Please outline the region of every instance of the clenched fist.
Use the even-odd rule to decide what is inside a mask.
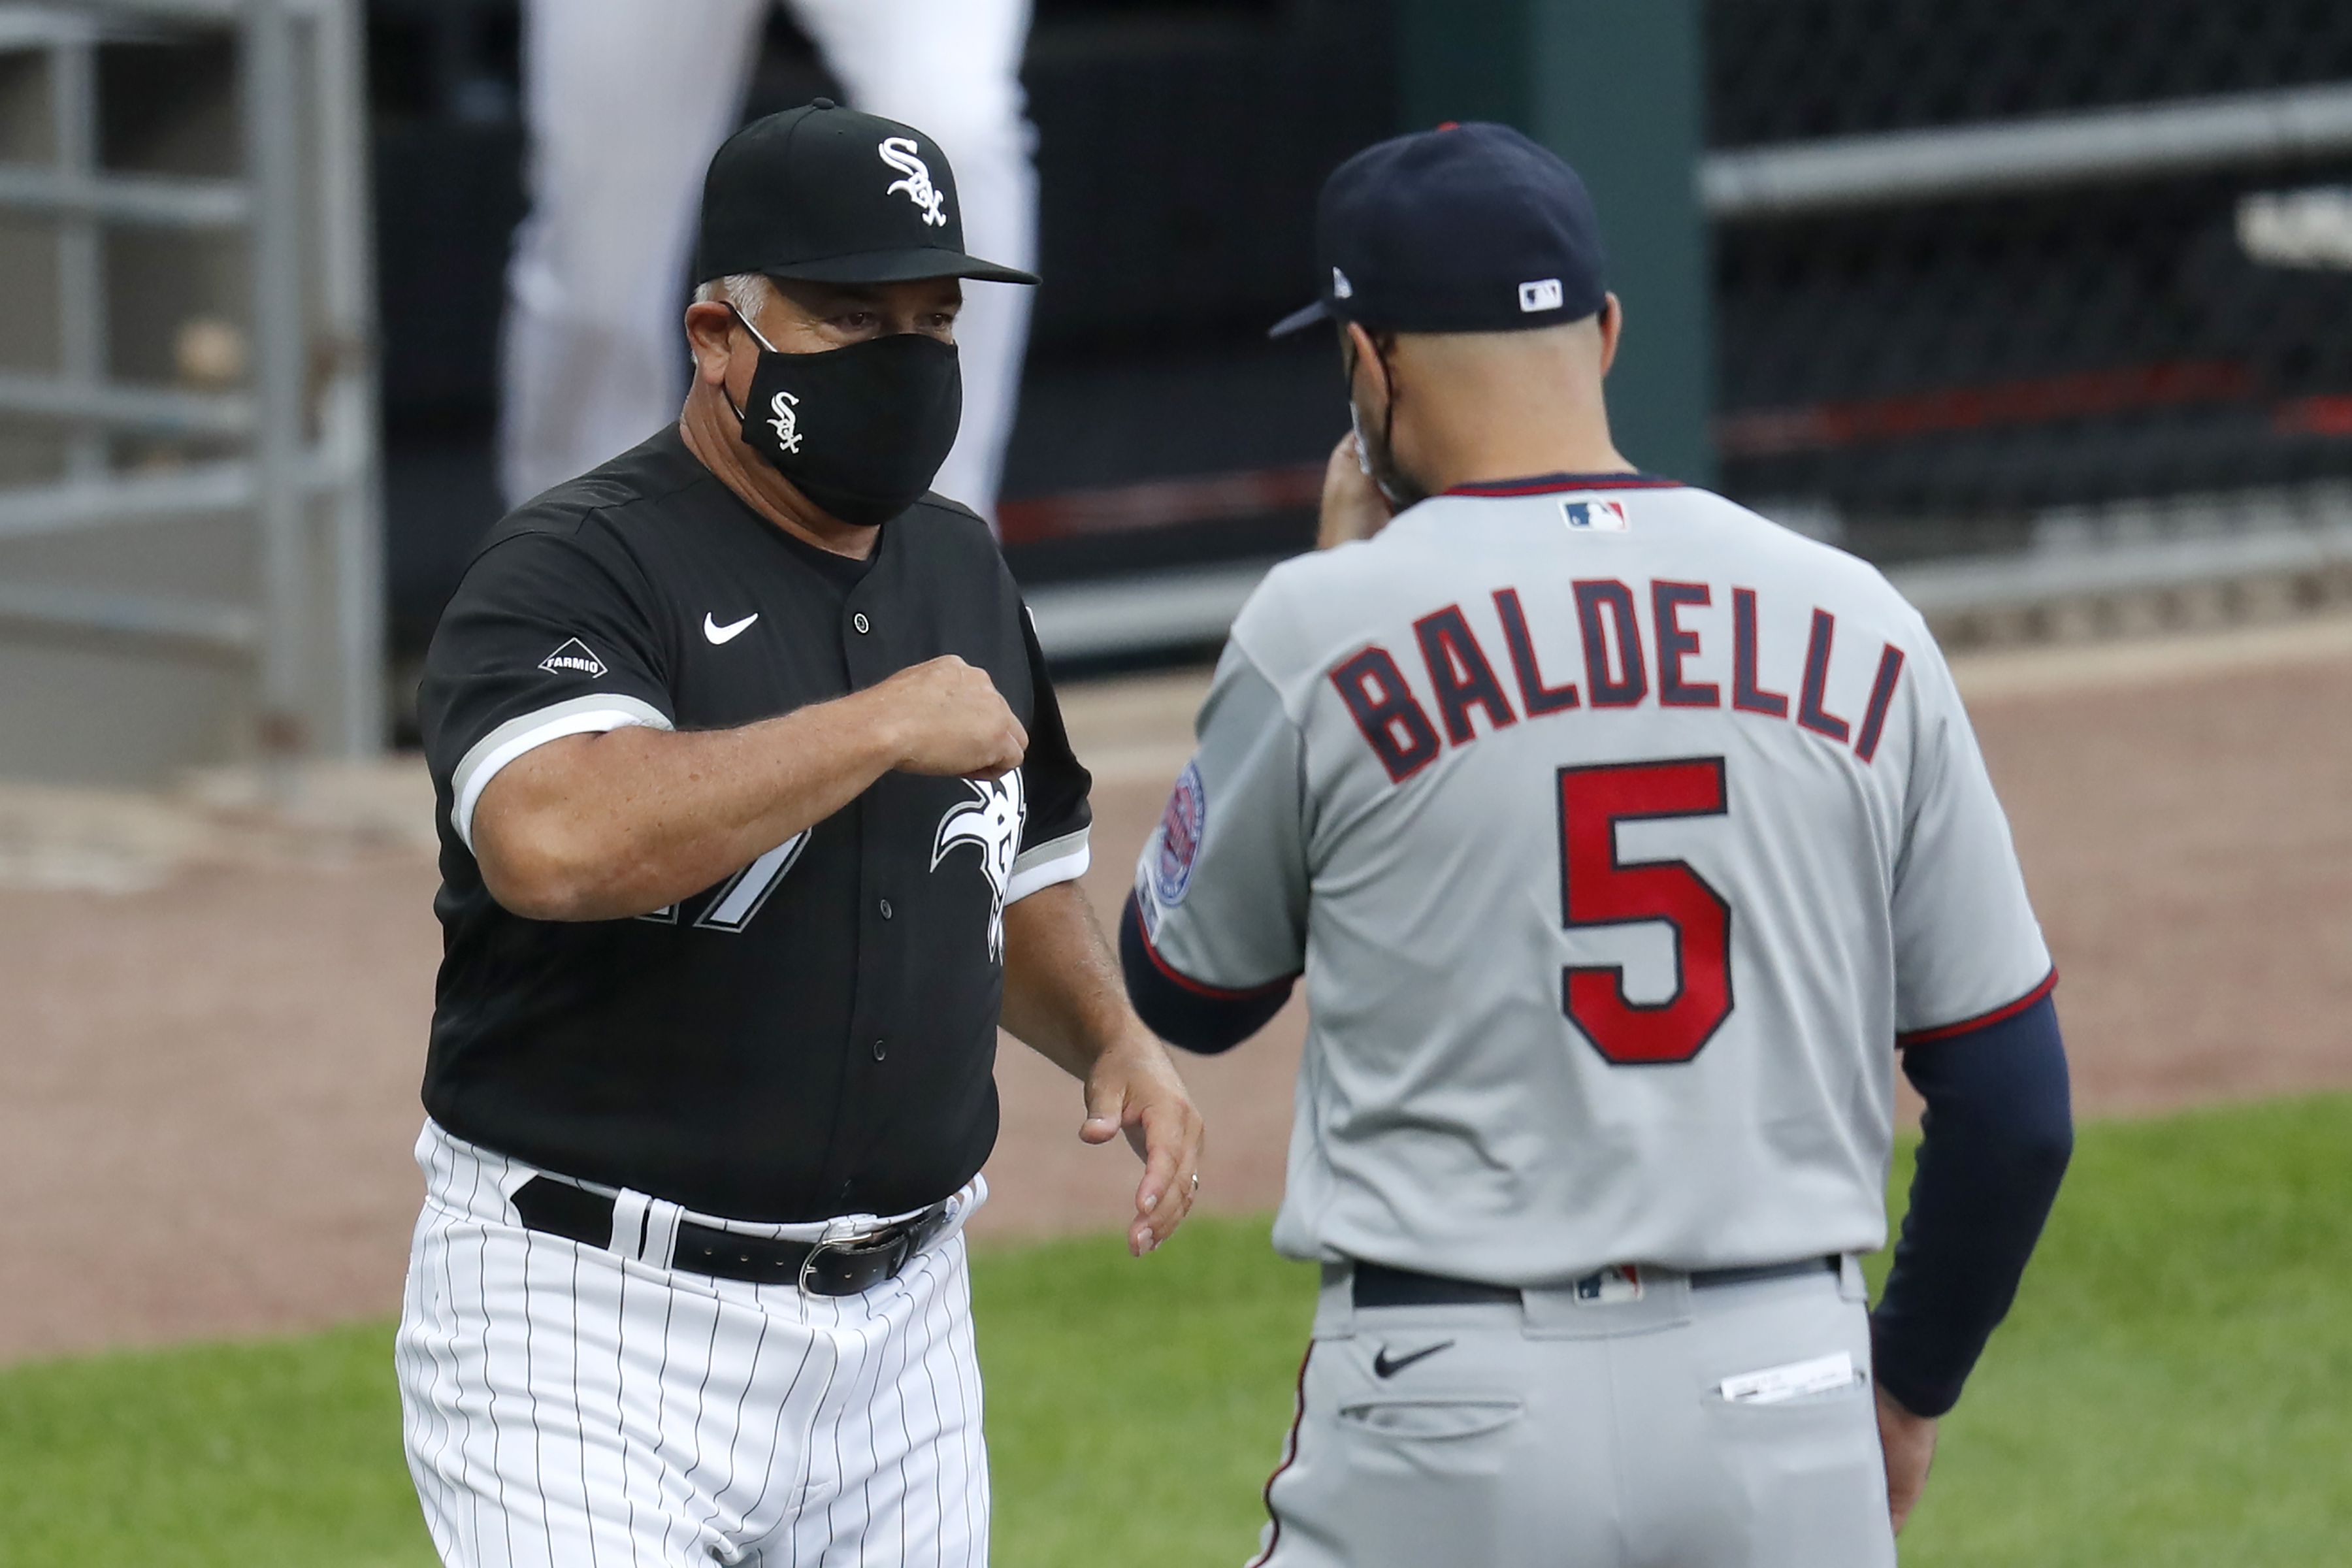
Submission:
[[[1021,765],[1028,736],[985,672],[950,654],[902,670],[869,690],[866,697],[878,707],[898,769],[913,773],[993,780]]]

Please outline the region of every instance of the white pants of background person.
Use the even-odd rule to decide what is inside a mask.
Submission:
[[[633,446],[675,416],[684,390],[683,283],[704,164],[736,123],[770,0],[525,0],[523,64],[532,210],[519,230],[509,270],[502,361],[499,479],[512,507]],[[969,248],[1018,268],[1034,267],[1037,186],[1018,69],[1028,27],[1031,0],[785,0],[856,109],[920,124],[948,152],[956,172]],[[961,434],[933,488],[991,518],[1015,408],[1032,292],[1026,289],[971,284],[957,327],[965,391]]]

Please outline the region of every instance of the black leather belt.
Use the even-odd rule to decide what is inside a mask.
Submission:
[[[1477,1304],[1521,1304],[1523,1293],[1517,1289],[1424,1274],[1369,1262],[1353,1264],[1353,1303],[1360,1308]],[[1786,1263],[1694,1271],[1686,1275],[1691,1289],[1697,1289],[1796,1277],[1823,1271],[1839,1272],[1842,1259],[1833,1255]]]
[[[760,1284],[792,1283],[810,1294],[832,1297],[856,1295],[898,1274],[947,1224],[950,1205],[943,1201],[909,1219],[855,1240],[814,1243],[751,1237],[683,1221],[678,1226],[668,1268],[712,1277]],[[543,1175],[531,1178],[512,1195],[513,1205],[526,1228],[610,1250],[615,1200]]]

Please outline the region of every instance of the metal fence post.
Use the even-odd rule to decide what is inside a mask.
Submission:
[[[327,0],[312,24],[320,129],[316,145],[322,345],[335,366],[320,412],[322,457],[340,480],[330,495],[341,722],[338,749],[348,758],[368,757],[382,748],[385,729],[385,623],[380,479],[377,458],[378,363],[373,268],[373,226],[360,0]]]
[[[247,172],[254,197],[248,237],[254,355],[256,500],[260,536],[262,612],[260,742],[266,757],[283,759],[307,749],[300,664],[306,646],[307,511],[298,484],[307,419],[305,389],[310,306],[303,287],[300,164],[293,23],[282,0],[247,0],[239,36]]]
[[[57,223],[58,366],[60,380],[70,388],[88,392],[107,380],[105,253],[99,222],[90,215],[68,211]],[[55,167],[65,181],[89,181],[99,168],[97,85],[92,30],[84,26],[61,28],[47,52]],[[102,427],[89,421],[74,425],[66,449],[68,473],[76,478],[89,478],[104,472],[108,443]]]

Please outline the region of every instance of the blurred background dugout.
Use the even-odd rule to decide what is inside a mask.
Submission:
[[[1598,194],[1631,326],[1612,399],[1628,454],[1882,562],[1958,640],[2319,602],[2345,591],[2352,518],[2352,9],[2321,0],[1037,0],[1023,79],[1039,141],[1041,289],[999,508],[1007,556],[1033,595],[1051,653],[1077,671],[1204,657],[1265,564],[1307,544],[1320,461],[1345,418],[1328,342],[1267,343],[1265,323],[1311,292],[1313,194],[1339,158],[1382,134],[1450,117],[1512,120],[1570,156]],[[0,9],[0,775],[144,784],[192,765],[303,754],[362,756],[410,735],[414,664],[477,539],[500,511],[494,459],[503,276],[525,195],[517,0],[81,0]],[[745,116],[843,90],[782,6],[761,33]]]

